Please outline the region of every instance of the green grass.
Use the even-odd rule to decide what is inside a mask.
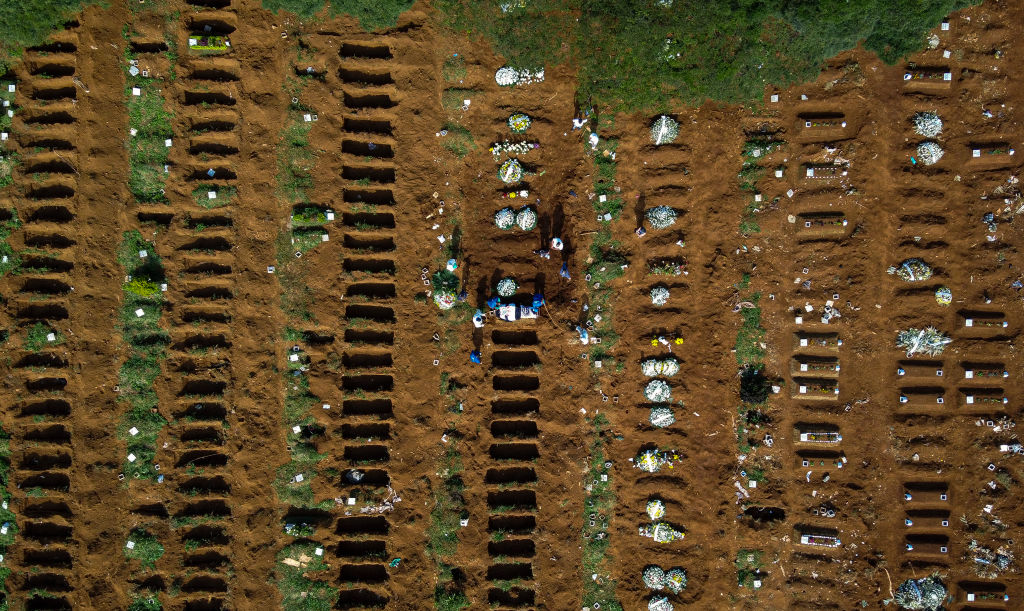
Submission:
[[[453,112],[461,109],[466,99],[471,99],[481,93],[480,90],[465,88],[449,88],[442,91],[441,102],[442,108],[447,111]]]
[[[213,209],[229,205],[237,195],[237,189],[233,186],[229,186],[201,183],[192,192],[193,198],[198,206],[208,209]],[[210,191],[214,191],[216,195],[215,199],[210,199],[208,195]]]
[[[169,342],[169,335],[159,324],[163,301],[159,285],[165,279],[164,268],[153,243],[148,241],[136,230],[125,231],[117,253],[117,260],[131,280],[123,284],[123,299],[119,331],[129,347],[128,353],[118,372],[118,403],[126,410],[118,425],[118,436],[126,445],[122,470],[128,481],[135,479],[156,479],[159,475],[155,465],[156,449],[160,432],[167,421],[157,412],[158,398],[153,386],[161,371],[161,363],[166,357],[166,346]],[[143,317],[136,316],[137,309],[143,309]],[[128,454],[135,454],[134,462],[127,459]],[[134,436],[130,431],[133,427],[138,430]],[[146,251],[146,257],[140,257],[140,251]]]
[[[162,611],[163,607],[158,598],[153,596],[135,598],[129,606],[127,611]]]
[[[447,150],[459,158],[463,158],[472,150],[477,148],[473,140],[472,134],[467,128],[452,122],[447,122],[443,128],[448,131],[442,141],[442,146]]]
[[[442,483],[434,489],[434,505],[430,514],[430,523],[427,529],[427,550],[438,568],[439,578],[434,594],[434,609],[456,611],[470,606],[470,602],[458,584],[453,581],[450,562],[457,557],[459,538],[460,520],[465,509],[463,494],[465,486],[462,477],[463,468],[461,457],[455,441],[451,440],[447,445],[438,463],[437,474]],[[450,380],[442,375],[442,395],[446,386],[450,386]]]
[[[129,190],[138,201],[152,203],[168,201],[163,191],[168,177],[163,167],[168,161],[170,149],[165,145],[165,139],[173,138],[172,113],[164,109],[164,98],[158,82],[150,78],[132,77],[126,73],[127,83],[125,88],[129,117],[129,127],[137,130],[136,136],[128,136],[129,164]],[[132,86],[141,89],[141,96],[132,95]]]
[[[325,209],[313,206],[305,206],[294,210],[291,217],[292,227],[320,227],[327,223],[327,217]]]
[[[442,77],[447,82],[458,82],[463,80],[467,74],[464,58],[460,55],[452,55],[447,57],[442,66]]]
[[[763,550],[742,549],[738,551],[735,563],[737,574],[737,582],[740,587],[752,587],[755,579],[764,566],[763,562],[764,554]]]
[[[743,308],[739,311],[742,318],[742,324],[737,336],[735,347],[737,362],[741,365],[756,365],[762,362],[765,352],[760,346],[765,336],[765,331],[761,326],[761,310],[757,305],[761,296],[758,292],[744,299],[755,304],[754,308]]]
[[[615,597],[616,581],[604,577],[602,584],[590,578],[595,573],[601,576],[607,576],[611,571],[612,562],[608,555],[610,544],[607,534],[602,540],[595,537],[598,532],[611,532],[603,527],[599,518],[594,528],[589,525],[591,513],[603,514],[610,519],[615,512],[616,497],[612,485],[612,477],[609,469],[605,467],[605,455],[603,431],[608,427],[608,421],[604,416],[598,415],[588,421],[593,428],[588,461],[588,468],[584,481],[591,489],[585,493],[585,497],[582,532],[589,536],[581,539],[582,543],[583,605],[593,608],[594,603],[600,603],[602,609],[613,611],[622,611],[622,605]],[[608,475],[608,481],[602,481],[601,475]]]
[[[301,542],[289,545],[278,553],[274,570],[277,586],[283,597],[282,604],[283,611],[330,611],[338,599],[339,591],[323,581],[315,580],[308,574],[325,571],[329,568],[315,552],[316,543]],[[303,566],[295,567],[284,563],[285,558],[301,562],[304,558],[310,558]]]
[[[315,160],[315,154],[310,150],[308,135],[312,124],[304,121],[301,112],[291,111],[285,128],[281,131],[281,140],[278,147],[278,194],[287,201],[293,203],[307,200],[306,193],[314,184],[311,171]]]
[[[23,347],[30,352],[38,352],[44,348],[59,345],[64,342],[64,337],[60,332],[41,322],[37,322],[26,330]],[[47,340],[47,334],[53,333],[56,337],[55,341],[51,342]]]
[[[7,241],[15,230],[21,227],[21,222],[16,209],[12,207],[6,210],[6,218],[0,222],[0,277],[17,270],[20,265],[20,256],[16,253]],[[3,257],[7,257],[7,261],[3,262]],[[6,185],[0,184],[0,188]]]
[[[0,74],[6,73],[11,63],[21,56],[25,47],[37,45],[43,42],[66,21],[71,18],[85,6],[98,3],[94,1],[76,0],[4,0],[0,5],[0,32],[4,33],[0,41]]]
[[[157,561],[164,555],[164,548],[154,536],[146,530],[141,528],[135,528],[129,535],[128,540],[134,542],[134,547],[130,550],[126,545],[124,548],[124,554],[127,559],[139,561],[139,565],[142,570],[151,570],[155,568]]]

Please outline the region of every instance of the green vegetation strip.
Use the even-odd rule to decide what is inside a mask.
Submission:
[[[19,268],[21,261],[19,254],[15,252],[8,241],[12,233],[21,227],[21,222],[16,209],[13,207],[7,210],[0,210],[0,245],[0,278],[9,273],[15,273]]]
[[[601,516],[608,520],[615,512],[615,498],[610,470],[606,465],[604,432],[609,422],[603,415],[599,414],[588,421],[593,427],[593,437],[590,447],[589,463],[585,483],[586,494],[583,519],[582,550],[583,606],[593,608],[597,602],[601,609],[609,611],[622,611],[623,607],[615,597],[616,582],[609,577],[611,562],[609,551],[608,527]],[[589,526],[592,517],[596,513],[595,526]],[[596,573],[599,579],[592,579]]]
[[[17,109],[15,102],[16,92],[10,90],[12,86],[17,86],[13,80],[0,79],[0,119],[0,132],[9,133],[12,125],[13,117]],[[6,151],[6,141],[0,141],[0,189],[9,186],[13,181],[13,172],[18,160],[18,154]],[[4,73],[0,64],[0,74]]]
[[[339,592],[320,577],[328,577],[328,566],[316,552],[317,544],[305,541],[288,545],[278,553],[275,569],[277,586],[282,594],[282,607],[284,611],[330,611],[338,600]]]
[[[7,556],[9,547],[14,543],[18,530],[15,514],[10,510],[11,496],[9,485],[10,481],[11,456],[10,445],[10,436],[4,429],[0,427],[0,498],[2,502],[0,506],[0,529],[4,531],[0,536],[0,555]],[[12,571],[5,565],[0,567],[0,597],[4,602],[0,604],[0,610],[7,609],[8,594],[5,582]]]
[[[348,15],[358,20],[362,28],[368,31],[375,31],[395,26],[400,14],[412,6],[415,0],[374,0],[370,2],[363,0],[333,0],[329,3],[325,0],[263,0],[264,8],[277,12],[283,10],[294,13],[305,19],[309,19],[323,12],[325,8],[330,16]]]
[[[165,280],[164,269],[152,243],[144,239],[136,229],[124,233],[117,257],[127,276],[123,289],[123,301],[119,331],[129,347],[128,357],[119,369],[119,402],[127,407],[127,412],[119,424],[118,435],[127,445],[123,472],[127,479],[157,479],[158,472],[154,464],[158,436],[166,421],[158,412],[158,397],[152,385],[161,372],[161,362],[166,358],[166,347],[170,340],[169,335],[159,324],[163,303],[161,285]],[[134,455],[135,460],[128,460],[127,455]]]
[[[126,43],[124,68],[126,80],[125,90],[129,115],[129,129],[135,131],[133,136],[130,131],[128,140],[129,160],[129,190],[137,201],[148,203],[167,203],[164,191],[167,179],[166,165],[168,161],[170,149],[166,142],[173,137],[172,119],[174,114],[164,109],[164,97],[158,81],[141,75],[131,76],[129,62],[135,59],[135,54]]]
[[[431,520],[428,530],[428,550],[436,565],[438,572],[438,580],[434,594],[434,608],[440,611],[453,611],[470,607],[470,602],[457,583],[453,580],[452,565],[458,550],[460,522],[465,513],[463,494],[465,486],[462,478],[463,466],[454,438],[443,449],[443,455],[439,461],[437,475],[441,483],[434,491],[434,506],[430,513]],[[442,376],[442,393],[448,381]]]

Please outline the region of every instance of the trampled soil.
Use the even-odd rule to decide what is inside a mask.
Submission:
[[[337,608],[429,609],[442,568],[426,550],[442,455],[454,445],[463,465],[458,553],[444,560],[474,608],[579,609],[586,580],[615,580],[623,609],[644,609],[652,593],[639,579],[644,566],[683,567],[690,583],[672,604],[701,609],[879,609],[900,581],[940,571],[958,609],[1017,607],[1024,594],[1017,560],[994,580],[978,577],[968,543],[1019,550],[1021,458],[999,448],[1015,442],[1021,383],[1016,344],[1021,318],[1019,187],[1022,141],[1017,105],[1022,103],[1020,3],[990,2],[951,16],[936,45],[893,67],[858,49],[832,59],[816,83],[768,94],[756,110],[715,105],[672,111],[681,128],[675,142],[655,148],[647,135],[652,116],[594,116],[577,131],[572,66],[548,67],[543,82],[503,89],[493,79],[503,62],[484,45],[439,31],[420,2],[390,31],[367,35],[350,18],[300,22],[264,11],[256,0],[167,4],[159,15],[93,7],[53,38],[68,46],[29,51],[16,72],[19,111],[10,138],[23,161],[1,207],[16,207],[23,224],[9,240],[14,249],[40,248],[72,266],[4,276],[4,428],[12,435],[11,505],[19,531],[4,557],[13,608],[126,608],[140,585],[155,590],[167,609],[270,609],[282,604],[273,576],[289,519],[309,518],[329,569],[313,575],[341,591]],[[291,205],[278,190],[279,147],[296,81],[302,84],[298,103],[310,113],[309,149],[316,153],[307,202],[336,212],[325,241],[301,256],[310,317],[301,322],[311,392],[330,408],[310,411],[322,455],[311,489],[322,508],[297,510],[279,501],[272,483],[290,455],[283,403],[292,326],[281,308],[276,239],[290,230]],[[113,255],[123,231],[140,229],[165,262],[169,286],[161,322],[172,340],[155,386],[166,425],[157,452],[164,483],[118,481],[125,443],[118,435],[117,371],[129,352],[117,333],[123,273]],[[141,55],[175,117],[166,204],[137,205],[129,195],[124,44],[175,39],[175,79],[163,52]],[[586,139],[596,124],[601,142],[617,138],[617,193],[627,204],[608,228],[629,263],[614,287],[607,355],[598,369],[574,328],[590,319],[589,244],[603,226],[593,209],[595,169]],[[439,316],[428,280],[460,233],[459,275],[472,308],[482,308],[500,277],[513,276],[523,300],[538,292],[548,301],[537,319],[474,325],[464,316]],[[597,413],[611,421],[606,436],[616,506],[608,521],[606,574],[581,574],[586,466]],[[765,370],[779,388],[753,420],[740,407],[736,340],[745,307],[760,306]],[[505,120],[514,111],[531,115],[525,198],[505,199],[490,144],[510,137]],[[670,350],[681,366],[671,383],[676,423],[662,430],[650,426],[639,362]],[[939,357],[908,359],[895,345],[896,330],[931,324],[954,340]],[[399,498],[381,514],[362,515],[347,502],[362,492],[342,475],[355,467]],[[943,158],[932,167],[921,164],[911,118],[923,110],[941,116]],[[664,500],[667,520],[687,534],[682,541],[656,543],[637,534],[649,498]],[[121,552],[131,529],[153,531],[166,550],[152,571],[141,570]],[[35,321],[47,321],[68,338],[45,364],[21,348],[22,334]],[[757,158],[766,171],[750,190],[741,189],[744,142],[770,135],[782,144]],[[231,51],[213,58],[186,53],[188,36],[206,26],[230,35]],[[534,205],[539,229],[507,233],[494,226],[498,208]],[[644,475],[629,463],[640,450],[655,446],[678,454],[674,469]],[[225,208],[202,209],[191,194],[200,181],[237,188],[238,196]],[[928,282],[908,284],[885,271],[910,256],[925,259],[937,272]],[[643,221],[644,210],[661,204],[678,210],[677,223],[662,231]],[[444,148],[456,123],[471,131],[473,144],[462,159]],[[799,433],[835,430],[843,436],[836,445],[801,443]],[[220,514],[206,529],[176,527],[174,517]],[[650,275],[650,264],[685,260],[682,276]],[[838,535],[836,548],[800,544],[800,534]],[[221,419],[193,418],[196,400],[225,409]],[[457,52],[466,72],[446,81],[441,65]],[[737,565],[750,557],[760,572],[738,586]],[[44,63],[74,67],[51,83],[37,68]],[[652,306],[648,292],[658,284],[671,290],[666,306]],[[555,235],[566,243],[547,260],[535,254]],[[52,605],[29,601],[34,589],[52,593]],[[953,291],[948,307],[933,299],[940,285]],[[34,95],[67,82],[73,94]],[[828,300],[842,317],[819,321]],[[221,127],[197,134],[197,121]]]

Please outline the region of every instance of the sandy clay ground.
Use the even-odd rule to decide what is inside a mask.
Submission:
[[[756,110],[716,106],[674,109],[678,138],[656,147],[648,136],[652,115],[614,115],[576,104],[571,66],[548,67],[542,82],[499,88],[493,75],[504,63],[484,45],[441,33],[421,2],[390,31],[368,35],[349,19],[305,24],[264,11],[256,0],[170,0],[157,12],[91,8],[3,78],[14,113],[4,147],[20,156],[13,185],[0,192],[20,270],[0,277],[4,430],[11,435],[4,560],[12,609],[126,609],[137,597],[156,596],[166,609],[272,609],[283,605],[277,579],[291,570],[340,591],[335,608],[431,609],[436,587],[465,594],[472,609],[645,609],[653,596],[696,609],[879,609],[902,581],[938,572],[949,591],[948,609],[1021,609],[1022,456],[1013,453],[1022,387],[1017,341],[1022,319],[1020,172],[1024,151],[1018,104],[1024,104],[1020,2],[991,2],[950,16],[927,49],[892,67],[859,50],[832,59],[817,82],[767,94]],[[153,315],[158,346],[152,479],[118,478],[132,466],[122,367],[143,350],[126,342],[125,270],[114,253],[133,229],[163,262],[166,288]],[[172,115],[162,201],[140,203],[130,190],[128,48]],[[746,333],[776,391],[760,406],[740,402],[736,337]],[[536,319],[502,322],[485,303],[505,276],[518,281],[517,300],[547,299]],[[953,339],[939,356],[908,356],[896,346],[897,330],[929,326]],[[466,302],[440,314],[431,277],[454,252]],[[649,358],[677,360],[668,405],[651,405],[640,363]],[[297,166],[309,180],[299,195],[281,188],[289,131],[297,125],[307,134]],[[504,185],[497,169],[510,155],[489,150],[504,139],[538,145],[517,155],[527,172],[520,183]],[[664,521],[686,536],[664,544],[639,535],[650,500],[664,503]],[[688,586],[679,593],[647,588],[640,574],[649,565],[686,570]],[[531,205],[539,222],[531,231],[497,229],[494,214]],[[924,282],[906,282],[886,269],[919,257],[935,270]],[[631,462],[648,448],[669,451],[673,465],[645,474]],[[144,531],[164,548],[150,566],[125,549]],[[430,554],[430,529],[452,523],[454,553]],[[227,35],[231,46],[215,53],[190,52],[190,37]],[[922,137],[911,120],[922,111],[941,117],[942,133]],[[658,230],[644,216],[658,205],[675,210],[675,224]],[[516,111],[532,117],[529,131],[513,135],[505,121]],[[668,406],[676,421],[664,428],[650,425],[651,408]],[[925,166],[917,146],[936,141],[945,154]],[[314,207],[325,215],[307,226],[296,212]],[[655,286],[669,289],[665,305],[651,304]],[[301,587],[290,608],[313,608]],[[618,201],[622,211],[609,221],[597,213]],[[991,568],[995,553],[1015,558],[1004,568]],[[482,329],[468,319],[477,307],[486,315]],[[951,290],[951,304],[936,303],[939,288]],[[565,247],[539,256],[556,236]]]

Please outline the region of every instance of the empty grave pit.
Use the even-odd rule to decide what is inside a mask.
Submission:
[[[212,425],[201,425],[197,426],[187,426],[181,432],[179,438],[184,442],[196,442],[209,444],[220,445],[224,443],[224,432],[222,426]]]
[[[363,391],[368,392],[386,392],[394,389],[394,380],[391,375],[377,374],[366,374],[362,375],[347,375],[342,377],[341,389],[347,392]]]
[[[53,500],[27,498],[21,512],[26,518],[39,519],[47,518],[58,516],[68,519],[73,518],[73,513],[67,503]]]
[[[182,384],[178,393],[178,397],[221,397],[225,394],[227,383],[222,381],[210,380],[187,380]]]
[[[343,366],[346,368],[374,368],[391,367],[394,363],[390,352],[369,353],[365,352],[351,353],[346,352],[343,356]]]
[[[388,581],[389,577],[387,571],[386,565],[380,564],[343,564],[339,572],[339,577],[342,582],[361,583],[384,583]]]
[[[396,286],[392,283],[357,283],[348,285],[346,292],[346,297],[364,297],[370,299],[388,299],[396,296]]]
[[[67,62],[61,62],[54,58],[43,58],[50,61],[41,61],[33,62],[30,68],[30,73],[35,76],[40,76],[46,78],[53,78],[70,77],[75,74],[76,68],[73,61]]]
[[[388,597],[374,591],[363,588],[356,589],[344,589],[340,591],[339,599],[334,608],[339,609],[385,608],[390,600]]]
[[[390,529],[390,525],[385,517],[381,516],[356,516],[339,518],[335,528],[335,534],[343,536],[374,535],[387,535]]]
[[[515,391],[526,392],[538,390],[540,386],[539,377],[535,376],[519,375],[495,375],[492,380],[492,386],[494,390],[503,391]]]
[[[24,320],[65,320],[69,317],[67,309],[64,305],[55,303],[35,303],[26,305],[19,306],[16,314],[17,318]]]
[[[380,323],[394,323],[395,319],[394,312],[392,308],[384,306],[368,305],[348,305],[345,310],[345,316],[349,321],[353,320],[362,319]]]
[[[343,453],[344,460],[357,462],[361,463],[366,462],[385,462],[389,460],[390,455],[387,447],[382,445],[367,445],[351,446],[345,446]]]
[[[368,93],[352,94],[345,92],[343,96],[343,102],[346,108],[355,109],[387,109],[392,108],[398,104],[396,103],[389,94]]]
[[[390,72],[376,72],[345,67],[338,69],[338,77],[343,83],[350,84],[355,84],[371,86],[381,86],[395,84]]]
[[[186,593],[205,592],[227,592],[228,586],[226,580],[217,577],[206,575],[199,575],[188,580],[181,586],[181,590]]]
[[[202,261],[198,262],[186,264],[185,273],[204,276],[213,276],[228,275],[232,273],[232,267],[229,265],[212,261]]]
[[[394,214],[374,212],[376,213],[365,212],[349,213],[347,212],[342,214],[342,221],[345,226],[357,228],[359,230],[364,231],[380,229],[395,229],[395,223]]]
[[[527,607],[535,605],[535,591],[530,589],[519,587],[513,587],[506,590],[498,588],[488,588],[488,603],[493,607]]]
[[[381,540],[343,540],[337,543],[333,553],[340,558],[385,558],[387,553],[386,548],[386,542]]]
[[[225,323],[230,322],[231,318],[229,314],[220,310],[207,310],[190,308],[182,312],[182,321],[188,323]]]
[[[523,331],[494,330],[491,335],[493,343],[503,345],[528,345],[530,346],[539,344],[537,333],[531,330]]]
[[[23,435],[23,439],[30,442],[65,445],[70,444],[71,438],[71,434],[67,427],[61,424],[54,424],[52,425],[27,429]]]
[[[221,166],[209,166],[205,168],[194,168],[186,179],[193,182],[213,180],[227,180],[232,181],[237,180],[237,174],[229,168]],[[213,175],[208,174],[210,170],[213,170]]]
[[[221,552],[214,550],[204,550],[198,553],[187,554],[183,560],[184,567],[197,568],[201,570],[215,570],[230,563],[230,559]]]
[[[66,223],[73,221],[75,216],[66,206],[60,205],[48,205],[41,206],[31,211],[26,219],[30,222],[37,223],[39,222]]]
[[[180,511],[176,513],[176,517],[216,516],[223,517],[228,517],[232,515],[231,510],[226,501],[222,499],[206,499],[186,504]]]
[[[533,557],[535,554],[535,543],[529,539],[507,539],[497,542],[492,541],[488,543],[488,554],[493,557],[497,556],[520,557]]]
[[[76,191],[71,185],[57,183],[50,183],[52,184],[36,185],[30,186],[26,192],[27,197],[36,201],[52,199],[69,199],[75,197]]]
[[[72,463],[71,456],[64,452],[44,453],[46,452],[26,452],[18,462],[18,469],[30,471],[45,471],[53,469],[63,469],[70,468]]]
[[[188,28],[191,32],[196,33],[222,35],[228,35],[236,31],[235,23],[236,19],[234,12],[220,12],[216,13],[208,12],[202,12],[191,17]]]
[[[392,135],[392,126],[390,121],[352,118],[345,118],[343,121],[343,130],[352,133],[370,133],[384,135]]]
[[[536,438],[538,435],[538,427],[536,422],[532,420],[497,420],[491,423],[490,428],[492,436],[497,437]]]
[[[493,533],[498,532],[516,534],[522,535],[532,533],[536,528],[536,517],[532,515],[493,515],[488,517],[488,530]]]
[[[214,237],[204,237],[196,238],[189,242],[183,245],[178,247],[178,251],[208,251],[223,252],[231,250],[233,246],[231,242],[224,237],[216,236]]]
[[[70,569],[73,565],[71,554],[67,550],[61,549],[24,549],[22,557],[23,561],[26,565],[33,565],[51,568],[59,568]]]
[[[57,472],[41,472],[25,477],[18,482],[18,486],[26,489],[39,488],[43,490],[47,490],[59,492],[65,492],[69,490],[70,483],[70,479],[66,474]]]
[[[25,388],[31,392],[51,392],[62,391],[68,386],[68,379],[59,377],[42,377],[40,378],[32,379],[25,381]]]
[[[24,144],[25,148],[35,148],[46,149],[52,151],[72,151],[76,148],[71,141],[65,138],[55,137],[51,135],[25,134]]]
[[[519,416],[533,414],[538,414],[540,406],[539,400],[532,398],[525,398],[523,399],[500,399],[492,401],[491,405],[492,413],[496,415],[515,415]]]
[[[347,203],[374,205],[391,205],[395,204],[393,192],[389,189],[343,189],[343,201]]]
[[[532,351],[522,351],[500,350],[492,353],[492,365],[497,368],[504,369],[520,369],[532,367],[540,364],[539,358],[536,352]]]
[[[42,544],[65,543],[70,540],[73,533],[73,530],[71,526],[59,524],[51,522],[39,522],[29,521],[24,524],[22,531],[25,537]]]
[[[75,174],[77,171],[72,164],[63,159],[57,158],[51,158],[48,156],[44,158],[40,157],[33,158],[34,160],[26,163],[24,170],[26,174],[44,173],[65,174]]]
[[[362,486],[385,487],[391,484],[390,475],[384,469],[367,469],[362,467],[358,469],[352,469],[343,471],[339,480],[339,486]],[[356,470],[363,476],[357,481],[353,481]]]
[[[14,368],[36,368],[40,367],[49,368],[64,368],[68,366],[68,361],[62,356],[56,353],[44,352],[38,353],[27,353],[14,364]]]
[[[349,343],[356,345],[364,344],[375,345],[393,345],[394,341],[394,333],[390,331],[358,329],[346,329],[344,333],[344,340]]]
[[[487,572],[487,580],[533,580],[532,565],[528,563],[501,563],[489,566]]]
[[[52,417],[65,417],[70,415],[71,407],[68,401],[61,399],[45,399],[45,400],[30,402],[23,405],[18,414],[23,417],[49,416]]]
[[[44,101],[69,100],[73,100],[77,99],[77,89],[73,83],[65,86],[59,86],[41,87],[37,88],[32,92],[31,97],[34,100]]]
[[[26,272],[35,273],[67,273],[74,269],[74,263],[53,257],[42,255],[25,255],[22,260],[21,269]]]
[[[136,54],[150,54],[163,53],[169,50],[167,43],[161,40],[156,40],[152,41],[131,41],[129,44],[131,51]]]
[[[342,405],[342,414],[345,416],[370,416],[385,417],[389,418],[393,416],[393,407],[391,399],[345,399]]]
[[[141,211],[137,213],[137,218],[141,224],[151,223],[164,226],[165,227],[169,226],[174,217],[174,213],[168,212]]]
[[[218,475],[213,477],[191,477],[178,484],[178,490],[182,492],[187,492],[195,490],[200,492],[218,494],[227,494],[231,492],[231,487],[223,477]]]
[[[46,111],[44,110],[32,113],[28,113],[24,120],[26,124],[35,125],[70,125],[76,122],[76,118],[69,112],[65,111]]]
[[[201,599],[194,599],[186,601],[181,611],[223,611],[227,608],[223,599],[217,598],[203,598]],[[191,1],[195,4],[195,0]]]
[[[393,58],[392,52],[388,46],[369,43],[343,43],[339,52],[340,57],[348,59],[382,59],[387,60]]]
[[[485,483],[495,485],[503,485],[516,484],[523,485],[537,482],[537,475],[534,469],[529,467],[512,467],[510,468],[491,468],[487,470],[485,477]]]
[[[395,246],[394,239],[389,236],[360,236],[349,234],[345,234],[343,239],[345,247],[357,252],[390,252],[395,250]]]
[[[212,106],[233,106],[237,104],[237,100],[227,93],[204,91],[186,91],[184,94],[184,104],[188,106],[201,106],[205,107]]]
[[[384,159],[388,159],[394,157],[394,152],[391,146],[392,145],[354,140],[342,140],[342,152],[363,157],[372,157]]]
[[[357,272],[376,274],[381,274],[394,275],[396,270],[395,262],[391,259],[363,258],[347,258],[343,260],[343,270],[350,273]]]
[[[396,172],[395,168],[370,166],[344,166],[342,170],[342,178],[355,181],[362,180],[368,180],[371,182],[383,183],[387,184],[394,183],[396,179]]]
[[[234,295],[230,289],[226,287],[216,286],[205,286],[185,291],[185,297],[189,299],[222,300],[232,299]]]
[[[66,576],[57,573],[43,572],[35,572],[25,578],[22,584],[22,588],[26,590],[41,590],[49,592],[68,592],[73,589]]]
[[[490,446],[489,453],[492,459],[499,460],[520,460],[529,461],[538,458],[540,454],[537,445],[533,443],[497,443]]]
[[[69,248],[75,245],[76,241],[60,233],[32,233],[25,236],[25,245],[33,248],[52,249],[64,249]]]
[[[205,467],[221,467],[227,464],[228,460],[228,456],[220,452],[207,449],[197,449],[183,452],[175,465],[178,468],[186,468],[194,466],[198,468]]]
[[[234,130],[236,123],[232,118],[226,117],[221,118],[197,118],[192,121],[190,129],[193,134],[198,134],[210,132],[228,132]]]
[[[227,144],[218,142],[204,141],[195,141],[190,144],[188,148],[188,154],[195,156],[207,155],[218,156],[236,155],[239,151],[238,147],[233,144]]]

